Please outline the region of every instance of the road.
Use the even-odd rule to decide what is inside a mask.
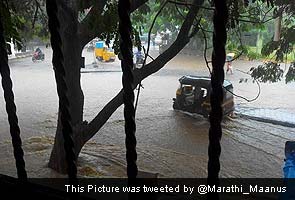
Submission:
[[[179,77],[186,74],[209,75],[202,58],[180,55],[168,63],[162,70],[143,81],[144,88],[141,92],[136,116],[137,126],[138,154],[139,154],[138,163],[141,170],[155,172],[165,177],[206,177],[208,134],[209,124],[207,120],[197,115],[191,115],[172,110],[172,99],[175,95]],[[51,149],[56,126],[58,101],[54,76],[51,63],[51,53],[50,49],[44,49],[46,56],[45,61],[33,63],[29,57],[9,62],[14,85],[15,98],[17,108],[29,174],[33,177],[54,176],[45,166]],[[295,139],[295,132],[293,128],[249,119],[249,117],[239,115],[235,118],[223,120],[224,135],[222,141],[222,166],[221,177],[281,177],[282,173],[284,146],[285,141]],[[79,173],[84,175],[121,176],[125,174],[124,137],[123,111],[121,106],[112,116],[101,130],[86,146],[83,150],[79,159]],[[83,54],[86,58],[86,67],[83,71],[81,81],[85,98],[84,119],[90,121],[121,88],[121,81],[120,62],[108,63],[100,63],[94,68],[92,64],[93,60],[93,53],[84,51]],[[256,117],[262,120],[267,119],[286,122],[291,125],[294,121],[295,106],[291,103],[295,96],[294,83],[288,84],[282,82],[273,84],[261,84],[261,94],[257,101],[248,103],[239,98],[235,98],[237,112]],[[233,83],[235,93],[252,99],[257,93],[257,85],[251,82],[245,83],[239,83],[240,78],[244,78],[248,76],[238,70],[247,71],[251,67],[260,63],[240,60],[233,63],[235,73],[226,77]],[[0,173],[14,175],[12,154],[8,146],[10,138],[9,134],[3,99],[0,103],[0,138],[2,151],[0,157],[4,159],[3,165],[0,166]],[[2,90],[0,95],[4,96]],[[274,113],[271,117],[269,113]]]

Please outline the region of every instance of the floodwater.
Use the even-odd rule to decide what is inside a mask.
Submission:
[[[203,75],[208,75],[208,71],[205,66],[204,61],[200,58],[183,55],[179,55],[165,66],[162,70],[143,81],[144,90],[141,90],[136,116],[137,134],[138,167],[142,171],[156,173],[163,177],[206,177],[207,165],[208,132],[209,122],[201,116],[172,110],[172,99],[178,86],[178,79],[184,74]],[[284,157],[284,145],[286,141],[295,139],[295,132],[293,128],[277,122],[287,122],[292,125],[295,111],[295,106],[291,103],[295,96],[294,83],[286,84],[281,82],[273,84],[261,84],[262,91],[258,100],[248,103],[238,98],[235,98],[237,112],[242,113],[232,118],[225,118],[223,122],[223,130],[221,162],[221,177],[281,177]],[[57,98],[55,81],[51,65],[50,50],[45,50],[46,58],[44,62],[31,63],[31,58],[10,61],[12,77],[14,81],[15,99],[17,104],[19,120],[22,132],[29,176],[36,177],[53,177],[60,176],[49,170],[46,166],[52,146],[57,116]],[[79,175],[84,176],[107,176],[118,177],[125,176],[125,158],[123,109],[122,105],[111,117],[105,125],[85,147],[82,152],[79,159]],[[84,118],[89,122],[121,88],[121,74],[119,61],[112,63],[98,63],[98,67],[92,68],[93,57],[91,52],[83,52],[86,59],[86,69],[82,69],[82,87],[85,95]],[[5,161],[0,166],[0,173],[15,175],[13,168],[13,159],[9,145],[9,138],[8,128],[3,101],[0,101],[0,142],[1,153],[0,158]],[[247,71],[251,66],[259,64],[258,62],[236,61],[234,65],[234,74],[226,76],[234,85],[234,92],[252,99],[257,93],[257,86],[251,82],[238,84],[239,79],[248,77],[236,69]],[[279,119],[277,114],[271,115],[266,112],[280,112]],[[261,120],[254,120],[250,117],[256,117]],[[4,95],[1,90],[0,95]]]

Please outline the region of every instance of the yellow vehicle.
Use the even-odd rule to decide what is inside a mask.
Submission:
[[[111,48],[104,47],[104,44],[101,40],[100,42],[97,42],[95,46],[94,53],[97,60],[107,62],[111,62],[115,61],[116,56],[114,52]]]

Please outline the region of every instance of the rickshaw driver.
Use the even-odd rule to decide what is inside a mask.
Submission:
[[[201,87],[195,87],[194,94],[194,108],[196,109],[200,109],[201,107],[201,105],[204,99],[204,90],[201,89]]]
[[[183,91],[184,105],[188,106],[189,105],[193,104],[194,99],[194,95],[193,88],[191,85],[185,85],[182,89]]]

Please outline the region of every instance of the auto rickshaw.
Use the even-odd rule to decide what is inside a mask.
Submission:
[[[208,117],[211,109],[210,100],[210,92],[211,90],[210,77],[195,76],[187,75],[179,78],[180,85],[176,92],[176,98],[173,98],[173,108],[177,110],[181,110],[199,114],[203,115],[204,117]],[[223,100],[222,107],[224,116],[231,113],[234,111],[234,100],[232,92],[233,92],[233,86],[228,80],[224,80],[223,87]]]
[[[115,61],[116,56],[114,52],[111,48],[108,48],[104,46],[104,42],[102,41],[98,42],[96,42],[94,52],[96,59],[100,61],[111,62]]]

